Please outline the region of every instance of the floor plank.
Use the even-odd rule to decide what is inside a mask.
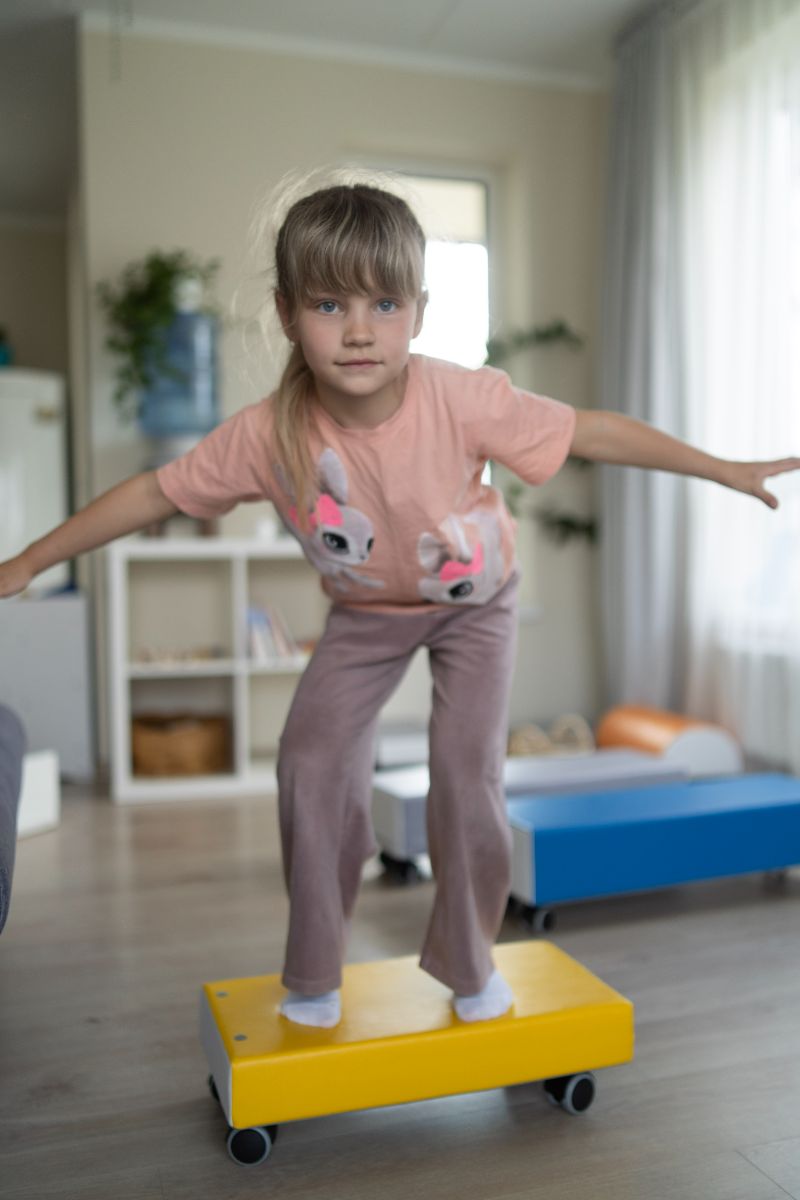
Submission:
[[[780,1186],[792,1200],[800,1200],[800,1138],[790,1138],[785,1140],[748,1148],[743,1151],[743,1156],[766,1176]]]

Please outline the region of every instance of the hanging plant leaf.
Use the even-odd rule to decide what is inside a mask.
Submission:
[[[504,338],[492,338],[488,340],[486,363],[490,365],[497,365],[519,351],[534,346],[543,346],[563,342],[574,349],[584,345],[585,338],[576,332],[562,319],[555,319],[549,323],[526,330],[513,331]]]
[[[560,510],[554,506],[542,506],[535,510],[534,516],[546,536],[560,546],[576,539],[584,539],[591,544],[596,544],[599,538],[599,522],[593,517],[583,517],[567,511]]]

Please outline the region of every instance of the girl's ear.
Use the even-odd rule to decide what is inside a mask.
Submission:
[[[417,547],[418,559],[422,567],[428,574],[437,575],[449,557],[448,550],[445,544],[438,538],[429,532],[424,532],[419,537]]]
[[[417,302],[417,309],[412,340],[418,336],[422,329],[424,314],[428,300],[428,292],[424,290]]]
[[[288,339],[293,343],[298,339],[293,331],[293,322],[287,298],[280,293],[276,291],[275,296],[276,307],[283,330]]]

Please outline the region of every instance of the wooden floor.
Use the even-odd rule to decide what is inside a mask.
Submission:
[[[10,918],[0,942],[0,1195],[3,1200],[231,1200],[247,1197],[406,1200],[410,1197],[462,1200],[575,1200],[776,1200],[800,1196],[800,873],[794,871],[781,889],[752,877],[561,909],[552,939],[636,1003],[638,1048],[633,1064],[599,1073],[596,1104],[576,1119],[547,1105],[539,1084],[286,1125],[267,1164],[241,1168],[226,1157],[224,1120],[206,1090],[206,1071],[197,1036],[197,997],[201,980],[279,971],[287,910],[281,883],[274,800],[116,809],[99,796],[67,790],[62,828],[19,845]],[[348,957],[353,961],[414,953],[422,941],[433,884],[390,889],[373,869],[365,880]],[[529,935],[507,923],[503,940]]]

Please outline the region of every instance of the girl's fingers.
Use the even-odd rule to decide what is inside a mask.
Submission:
[[[764,476],[770,476],[798,469],[800,469],[800,458],[793,457],[783,459],[774,461],[768,464],[763,464],[764,472]]]
[[[761,462],[752,464],[755,469],[755,478],[751,493],[773,510],[779,508],[779,502],[775,495],[768,491],[763,485],[765,479],[773,476],[800,469],[800,457],[789,457],[788,458],[766,462]]]

